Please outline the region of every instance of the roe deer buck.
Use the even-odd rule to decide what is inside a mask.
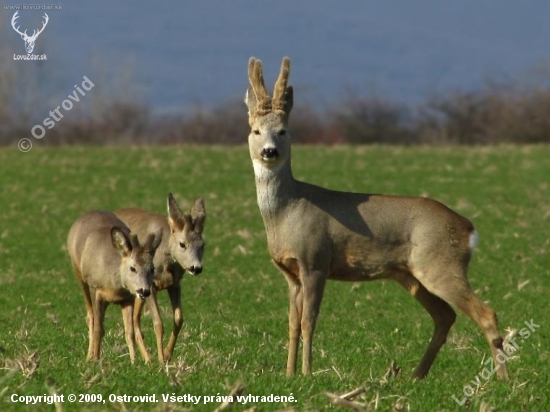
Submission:
[[[142,247],[136,236],[111,212],[94,211],[81,216],[72,226],[68,234],[67,249],[77,278],[84,294],[89,332],[88,360],[96,360],[100,359],[101,341],[104,335],[104,315],[109,302],[121,305],[126,340],[129,350],[131,362],[135,362],[135,341],[133,323],[133,315],[135,296],[140,301],[149,296],[153,280],[153,256],[160,243],[161,233],[150,233]]]
[[[178,335],[183,323],[181,303],[181,287],[180,282],[185,271],[198,276],[202,271],[202,260],[204,248],[204,242],[202,236],[206,217],[204,203],[202,198],[196,199],[190,214],[183,213],[170,192],[167,204],[168,216],[137,209],[122,209],[114,212],[139,238],[146,237],[149,232],[162,229],[163,233],[162,241],[154,257],[155,274],[152,295],[147,301],[152,315],[157,344],[158,357],[161,362],[171,359]],[[156,292],[163,289],[167,289],[173,312],[173,329],[167,346],[163,351],[163,323],[157,308]],[[137,301],[134,315],[134,324],[138,346],[144,358],[149,362],[150,358],[145,346],[140,321],[143,302]]]
[[[291,168],[291,140],[288,130],[289,115],[293,105],[293,88],[287,85],[291,61],[285,57],[271,98],[265,89],[261,62],[253,57],[249,60],[248,73],[250,85],[245,98],[251,130],[248,139],[255,177],[258,204],[265,225],[269,254],[288,282],[290,299],[287,374],[295,374],[300,335],[303,340],[302,374],[311,374],[312,341],[326,280],[363,281],[382,279],[395,279],[428,311],[434,322],[435,328],[426,352],[413,373],[414,378],[422,378],[426,376],[456,317],[450,303],[459,308],[479,326],[489,343],[494,360],[504,342],[499,334],[495,312],[472,293],[466,274],[477,235],[471,222],[435,200],[418,197],[404,197],[340,192],[326,189],[294,179]],[[496,373],[501,378],[508,378],[507,366],[503,363]]]

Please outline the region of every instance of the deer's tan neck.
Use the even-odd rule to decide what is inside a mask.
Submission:
[[[268,168],[258,160],[253,161],[255,177],[258,205],[266,226],[268,226],[268,221],[283,212],[288,205],[293,196],[296,180],[293,178],[289,160],[274,168]]]

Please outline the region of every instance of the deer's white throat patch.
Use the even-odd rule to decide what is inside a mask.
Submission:
[[[262,160],[258,159],[253,159],[253,166],[255,175],[257,179],[267,179],[271,177],[275,177],[283,165],[283,162],[281,162],[277,165],[273,166],[268,166],[266,162]]]
[[[271,168],[266,166],[261,160],[253,159],[253,165],[256,181],[257,199],[260,211],[265,212],[272,211],[276,209],[278,202],[276,191],[271,182],[274,182],[277,178],[277,171],[281,168],[281,164]]]

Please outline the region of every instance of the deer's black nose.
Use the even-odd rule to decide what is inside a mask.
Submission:
[[[141,288],[136,291],[140,299],[144,299],[150,296],[150,289],[145,289]]]
[[[197,275],[201,273],[202,272],[202,268],[201,266],[197,266],[193,265],[188,269],[190,273],[194,274],[192,275]]]
[[[279,156],[278,150],[275,148],[267,147],[269,148],[264,148],[261,152],[261,154],[262,158],[267,159],[271,159],[275,158]]]

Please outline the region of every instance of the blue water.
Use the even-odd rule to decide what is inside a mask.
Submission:
[[[404,102],[418,102],[435,93],[459,88],[471,89],[479,86],[484,79],[502,79],[527,73],[535,65],[549,62],[550,2],[530,0],[488,0],[483,2],[427,0],[403,1],[392,0],[346,1],[265,0],[259,1],[230,0],[224,1],[100,1],[65,1],[61,11],[49,11],[49,24],[36,42],[35,53],[47,53],[48,61],[42,63],[48,72],[45,77],[62,96],[72,92],[74,84],[86,74],[97,86],[93,93],[129,93],[160,111],[198,105],[211,106],[234,99],[241,99],[247,87],[247,60],[252,55],[263,59],[267,84],[272,84],[283,56],[288,54],[292,61],[291,83],[295,86],[295,101],[308,101],[319,107],[330,105],[348,93],[378,95]],[[25,53],[23,42],[9,25],[13,12],[4,10],[2,14],[1,39],[9,42],[20,53]],[[40,26],[41,11],[20,11],[21,23]],[[0,58],[13,59],[8,54]]]

